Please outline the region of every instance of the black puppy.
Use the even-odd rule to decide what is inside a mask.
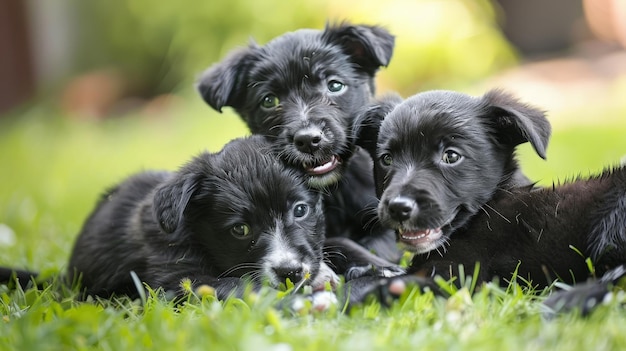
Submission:
[[[569,283],[584,281],[591,275],[584,259],[590,257],[598,274],[626,262],[626,170],[622,168],[606,171],[599,176],[548,188],[535,188],[521,173],[514,158],[514,149],[519,144],[529,141],[540,156],[544,158],[551,128],[541,111],[520,103],[509,95],[496,90],[477,98],[454,92],[438,91],[419,94],[401,102],[396,98],[389,98],[369,109],[364,115],[360,132],[362,143],[375,157],[375,177],[380,200],[378,211],[382,223],[396,230],[399,240],[416,253],[405,280],[438,289],[430,277],[440,275],[447,279],[457,275],[460,264],[470,271],[479,262],[478,281],[488,281],[496,277],[508,280],[513,275],[538,287],[546,287],[556,279]],[[392,282],[382,282],[383,288]]]
[[[328,235],[327,247],[352,245],[341,238],[353,239],[387,260],[396,261],[400,256],[392,232],[381,228],[375,217],[376,200],[371,172],[371,161],[365,152],[355,147],[350,133],[358,110],[368,103],[374,94],[374,77],[379,68],[388,64],[393,52],[394,37],[381,27],[343,24],[329,25],[323,30],[300,30],[282,35],[261,46],[254,44],[234,51],[222,61],[210,67],[200,78],[197,87],[204,100],[218,112],[225,106],[233,107],[254,134],[261,134],[272,140],[275,152],[288,164],[307,173],[309,186],[324,192]],[[333,262],[342,273],[351,260],[380,264],[380,260],[362,252],[345,260],[335,254]]]
[[[188,278],[194,287],[205,284],[214,288],[219,299],[234,294],[241,294],[247,282],[258,284],[264,281],[275,287],[289,279],[296,285],[307,284],[319,289],[328,281],[336,284],[337,278],[323,261],[324,219],[320,194],[307,189],[305,179],[271,155],[270,144],[262,137],[232,140],[217,154],[202,153],[176,172],[144,172],[131,177],[106,193],[85,223],[72,252],[68,267],[69,281],[79,278],[87,294],[108,297],[114,294],[137,296],[139,290],[130,274],[134,272],[140,281],[151,287],[181,295],[181,281]]]

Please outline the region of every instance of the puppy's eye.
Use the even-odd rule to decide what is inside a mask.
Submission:
[[[250,233],[250,228],[247,224],[243,223],[238,223],[233,226],[230,230],[231,234],[236,237],[240,238],[244,238],[248,236]]]
[[[393,157],[390,155],[392,154],[383,154],[380,158],[381,163],[386,166],[391,166],[393,163]]]
[[[447,164],[452,164],[456,163],[461,160],[462,156],[456,152],[452,150],[445,150],[442,156],[442,161]]]
[[[270,95],[266,95],[261,102],[261,106],[264,108],[273,108],[279,105],[279,100],[275,95],[269,94]]]
[[[293,214],[295,218],[303,218],[307,216],[309,212],[309,206],[303,203],[299,203],[294,206],[293,210]]]
[[[335,93],[339,92],[345,89],[346,86],[342,83],[336,80],[332,80],[328,82],[327,87],[330,92]]]

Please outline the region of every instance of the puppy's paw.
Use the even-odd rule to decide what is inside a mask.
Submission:
[[[613,295],[608,285],[598,281],[594,281],[588,283],[576,285],[554,293],[547,299],[543,302],[543,313],[545,317],[550,318],[562,313],[565,313],[574,310],[579,310],[582,316],[590,314],[595,308],[604,303],[608,303]]]
[[[321,263],[319,271],[315,279],[310,284],[313,290],[314,291],[318,291],[325,290],[327,282],[329,284],[334,291],[340,283],[340,279],[338,275],[325,263]]]
[[[287,309],[298,314],[304,314],[310,312],[318,312],[327,311],[334,307],[338,304],[337,296],[332,291],[318,291],[308,295],[294,295],[287,299],[283,305],[287,307]]]
[[[338,300],[336,294],[332,292],[328,291],[320,291],[318,292],[314,292],[310,297],[312,304],[313,310],[318,311],[325,311],[330,309],[338,304]]]
[[[577,310],[584,316],[588,315],[594,311],[600,305],[607,304],[616,299],[622,302],[626,301],[624,294],[626,287],[626,266],[621,265],[606,273],[602,278],[598,280],[572,286],[562,286],[563,290],[558,291],[554,293],[544,301],[543,305],[544,309],[543,313],[546,318],[550,318],[562,313]]]
[[[379,278],[368,276],[362,277],[346,283],[347,287],[346,292],[349,298],[350,304],[357,304],[362,303],[372,298],[385,306],[389,306],[406,292],[409,287],[414,286],[418,287],[423,291],[430,291],[439,292],[438,286],[433,280],[412,275],[403,275],[399,276],[386,278],[385,277]]]
[[[344,275],[346,280],[348,281],[368,276],[371,277],[384,277],[388,278],[402,275],[406,274],[406,270],[399,266],[393,266],[379,267],[371,265],[364,266],[358,266],[352,267],[347,270]]]

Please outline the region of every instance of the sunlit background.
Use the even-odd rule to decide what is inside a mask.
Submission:
[[[201,150],[217,151],[229,139],[247,134],[247,130],[229,108],[221,115],[206,106],[192,88],[198,74],[232,50],[253,40],[261,44],[282,33],[302,28],[323,28],[325,23],[343,21],[383,25],[397,37],[392,62],[377,76],[378,92],[396,91],[405,97],[427,89],[452,89],[478,95],[493,87],[505,88],[527,102],[545,109],[555,129],[546,161],[539,160],[528,147],[519,152],[527,175],[544,185],[599,172],[603,167],[620,163],[626,151],[626,2],[619,0],[499,0],[399,0],[297,1],[261,0],[257,1],[49,0],[4,0],[0,5],[0,263],[40,269],[58,269],[65,264],[72,241],[102,190],[129,174],[147,168],[174,169]]]

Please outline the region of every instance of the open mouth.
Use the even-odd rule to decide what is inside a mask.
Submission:
[[[402,228],[398,228],[398,238],[400,242],[407,245],[418,252],[424,252],[432,250],[438,247],[443,236],[442,228],[431,228],[422,230],[408,231]]]
[[[341,159],[336,155],[332,155],[330,159],[317,164],[310,165],[308,162],[303,162],[303,166],[308,175],[323,175],[328,173],[332,171],[338,167],[341,163]]]

